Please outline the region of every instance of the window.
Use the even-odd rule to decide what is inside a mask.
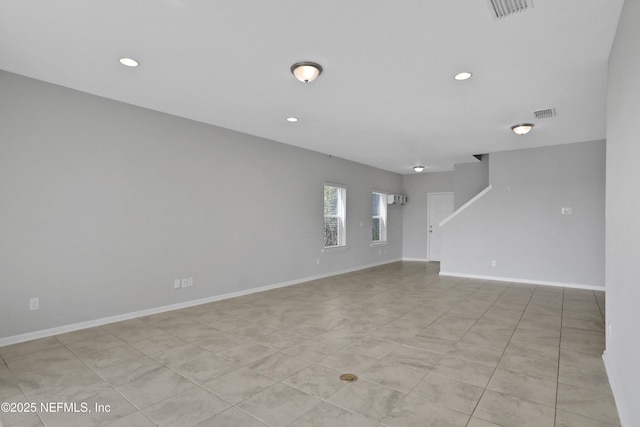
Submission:
[[[376,243],[387,242],[387,195],[383,193],[373,192],[372,195],[372,242]]]
[[[346,187],[331,185],[324,185],[324,248],[346,246],[346,231],[345,227],[346,221]]]

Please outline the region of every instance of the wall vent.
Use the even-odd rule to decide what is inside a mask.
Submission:
[[[557,114],[555,108],[550,108],[548,109],[538,110],[533,112],[536,119],[544,119],[553,117]]]
[[[495,18],[500,19],[516,13],[521,12],[533,7],[533,0],[488,0],[492,14]]]

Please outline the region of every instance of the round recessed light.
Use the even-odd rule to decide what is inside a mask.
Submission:
[[[294,117],[288,117],[286,120],[289,122],[297,122],[298,120],[298,118]]]
[[[472,77],[472,73],[470,72],[461,72],[457,74],[454,77],[455,80],[462,81],[466,80]]]
[[[534,126],[534,124],[530,123],[525,123],[521,124],[518,124],[511,127],[511,130],[518,135],[524,135],[530,132]]]
[[[422,172],[425,168],[425,167],[421,165],[417,165],[413,167],[413,170],[416,172]]]
[[[123,57],[124,58],[120,58],[119,62],[123,65],[127,66],[128,67],[135,67],[139,66],[139,62],[136,60],[131,58]]]

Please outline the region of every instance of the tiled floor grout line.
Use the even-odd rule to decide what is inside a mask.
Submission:
[[[557,416],[558,408],[557,410],[558,402],[558,398],[560,379],[561,350],[562,348],[562,326],[564,315],[564,306],[565,294],[565,290],[563,287],[562,292],[562,303],[560,317],[560,339],[558,345],[558,364],[556,386],[556,390],[554,410],[554,427],[557,423]]]
[[[480,397],[477,401],[475,406],[471,414],[469,421],[470,422],[474,415],[484,395],[487,390],[493,376],[498,368],[500,362],[504,356],[507,348],[517,329],[517,325],[520,323],[533,296],[536,288],[534,289],[529,297],[526,304],[523,309],[519,319],[503,351],[501,356],[493,370],[492,374],[489,379],[482,392]],[[513,286],[512,282],[505,291]],[[492,306],[496,303],[494,302]],[[484,421],[489,421],[488,419]]]
[[[105,383],[108,387],[112,389],[125,400],[140,412],[147,419],[154,424],[156,424],[143,410],[143,408],[140,408],[135,404],[126,396],[120,392],[116,386],[110,383],[107,379],[100,375],[100,373],[89,365],[70,348],[64,343],[62,343],[58,338],[58,342],[59,342],[73,354],[75,355],[77,359],[89,369]],[[109,334],[123,341],[127,345],[136,350],[131,344],[123,340],[119,337],[115,335],[101,327],[100,329]],[[43,423],[46,427],[46,424],[43,419]]]
[[[360,417],[363,417],[372,421],[376,421],[363,415],[350,410],[350,409],[333,402],[329,402],[329,398],[338,393],[342,388],[326,398],[322,398],[314,396],[324,402],[337,406],[348,412]],[[304,359],[313,363],[309,366],[316,364],[320,364],[321,366],[325,366],[320,363],[323,359],[332,355],[338,352],[348,348],[351,344],[342,347],[335,351],[327,355],[319,361],[312,361]],[[391,323],[403,317],[405,315],[400,315],[385,323],[381,325],[376,329],[366,334],[361,339],[369,335],[370,333],[382,328]],[[418,383],[410,391],[406,393],[395,390],[406,395],[403,398],[398,404],[408,397],[413,390],[417,387],[419,383]],[[393,389],[387,386],[368,379],[362,379],[364,380],[385,388]],[[449,312],[447,311],[438,317],[428,324],[425,328],[431,325],[444,316]],[[441,292],[437,294],[437,296],[441,295],[459,284],[451,286]],[[408,347],[415,348],[408,345],[393,343],[401,347],[404,346]],[[382,426],[384,420],[380,420],[377,425]],[[416,309],[427,303],[423,303],[413,309]],[[378,338],[375,338],[392,343],[394,342]],[[302,418],[306,414],[302,414],[298,419]],[[426,377],[431,370],[426,372],[425,377]],[[284,379],[278,383],[288,385],[283,383]],[[337,327],[328,330],[334,330],[339,328]],[[294,373],[287,377],[288,378],[296,374]],[[343,387],[348,387],[349,385],[348,383]],[[454,305],[449,311],[455,307]],[[291,422],[294,423],[297,419]],[[378,360],[383,360],[384,356],[383,358]],[[266,421],[260,420],[262,421],[266,423]],[[328,369],[333,369],[332,367]]]
[[[496,363],[496,367],[493,368],[493,370],[492,374],[487,383],[483,389],[483,391],[474,408],[469,415],[469,421],[466,423],[468,424],[471,420],[473,418],[473,414],[486,390],[488,385],[488,383],[495,372],[497,368],[497,364]],[[494,301],[483,313],[483,315],[493,307],[500,298],[508,289],[512,287],[512,284],[509,284],[500,294]],[[467,331],[467,332],[473,328],[478,322],[482,316],[480,316],[480,317],[476,319],[473,325]],[[458,305],[462,303],[464,300],[460,302],[460,303],[453,307],[441,316],[440,317],[444,316],[445,315],[454,308]],[[490,281],[486,281],[483,285],[483,288],[488,282]],[[504,351],[503,349],[503,356],[506,350],[506,346]],[[458,344],[460,342],[462,338],[457,341]],[[511,334],[515,333],[515,328],[514,327],[514,332]],[[482,289],[482,287],[475,291]],[[521,318],[524,313],[524,309],[522,316],[521,314]],[[470,296],[474,294],[469,295]]]
[[[603,321],[606,319],[605,312],[605,307],[602,307],[595,293],[595,291],[593,291],[593,294],[594,298],[599,310],[602,317]],[[605,327],[605,332],[606,330],[606,325]]]
[[[167,399],[162,399],[144,407],[140,408],[118,390],[118,388],[101,375],[97,370],[90,366],[69,347],[54,336],[58,342],[68,350],[86,367],[99,377],[105,384],[107,386],[112,389],[130,404],[147,419],[154,424],[156,424],[146,413],[144,409],[161,402]],[[221,397],[203,387],[174,369],[166,363],[163,363],[155,359],[150,355],[140,352],[143,355],[155,361],[164,367],[170,370],[192,384],[194,386],[207,392],[211,393],[219,398],[229,405],[229,407],[222,411],[223,412],[232,407],[236,407],[236,405],[226,401]],[[130,343],[115,335],[101,327],[106,333],[108,333],[114,337],[123,341],[125,346],[126,345],[137,351],[140,351]],[[44,426],[47,426],[46,422],[41,418],[39,417]],[[28,396],[26,392],[23,389],[23,393]],[[199,347],[206,351],[210,351],[201,347]],[[172,333],[171,333],[172,336],[178,336]],[[244,366],[240,366],[238,369],[242,368]],[[248,415],[253,417],[253,415],[249,414]],[[259,421],[263,422],[265,421],[261,420]]]

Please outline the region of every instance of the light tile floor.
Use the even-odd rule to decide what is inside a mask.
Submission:
[[[492,426],[579,427],[620,425],[601,356],[604,349],[604,292],[438,277],[438,263],[403,262],[275,290],[17,344],[0,348],[0,401],[37,404],[36,412],[1,413],[3,426],[185,426],[349,426],[451,426],[488,427]],[[86,404],[87,413],[70,412],[56,406],[54,402]],[[356,383],[342,383],[338,375],[347,372],[360,376]],[[40,402],[49,402],[58,412],[41,410]]]

